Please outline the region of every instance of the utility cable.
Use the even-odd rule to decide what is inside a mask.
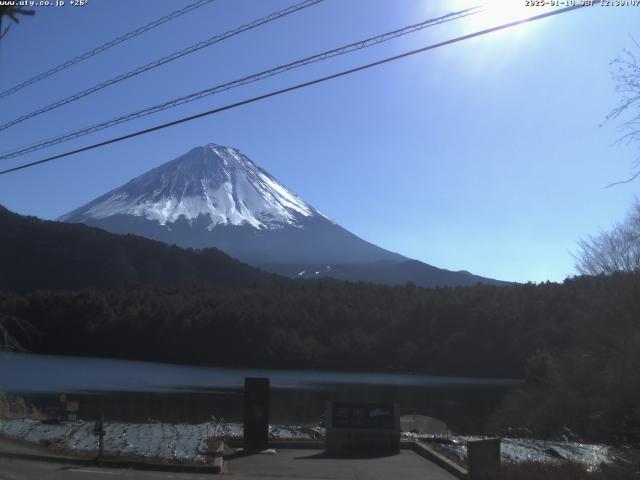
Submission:
[[[212,95],[284,73],[290,70],[365,48],[436,25],[473,15],[482,11],[474,8],[452,13],[433,19],[428,20],[383,34],[327,51],[245,77],[181,97],[106,121],[33,144],[13,150],[9,153],[0,155],[0,160],[14,158],[38,150],[67,141],[149,115]]]
[[[105,51],[119,44],[131,39],[159,26],[183,15],[215,1],[216,0],[199,0],[182,8],[157,19],[147,24],[132,31],[115,38],[110,41],[60,64],[4,91],[0,92],[0,98],[8,96],[24,88],[70,67],[78,63]]]
[[[370,63],[288,87],[200,113],[117,137],[104,141],[32,162],[0,171],[0,175],[6,174],[56,160],[118,142],[208,116],[290,92],[362,71],[404,58],[448,45],[460,42],[522,24],[583,8],[590,5],[583,4],[563,8],[518,20],[461,36],[389,57]],[[591,5],[597,5],[601,0],[594,0]]]
[[[218,35],[209,38],[196,44],[158,59],[88,88],[82,91],[43,107],[0,125],[0,131],[7,129],[22,122],[80,99],[107,87],[138,75],[217,43],[288,15],[321,2],[324,0],[306,0],[297,4]]]

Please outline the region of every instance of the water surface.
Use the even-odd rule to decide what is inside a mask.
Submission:
[[[80,417],[94,418],[103,412],[112,420],[143,421],[150,419],[177,422],[198,422],[207,420],[213,415],[239,421],[242,416],[242,390],[245,377],[269,377],[271,382],[271,413],[274,421],[285,423],[312,423],[317,421],[327,400],[386,402],[399,402],[402,412],[428,414],[462,424],[479,424],[495,409],[507,391],[523,382],[512,379],[452,377],[405,374],[203,367],[108,359],[9,353],[0,353],[0,391],[25,396],[50,414],[60,414],[59,395],[63,394],[80,402]]]

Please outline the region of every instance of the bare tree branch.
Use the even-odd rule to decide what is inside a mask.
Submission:
[[[636,202],[624,221],[616,225],[609,231],[605,231],[578,242],[579,251],[574,256],[578,272],[591,275],[604,274],[610,274],[622,271],[627,272],[640,271],[640,203]]]
[[[35,10],[30,10],[17,6],[10,6],[6,5],[4,6],[0,6],[0,40],[8,33],[11,24],[8,25],[6,29],[2,32],[2,18],[6,16],[15,23],[18,24],[19,20],[18,15],[31,16],[35,15]]]
[[[608,184],[605,188],[609,188],[613,186],[630,183],[634,181],[639,175],[640,177],[640,170],[639,170],[626,180],[619,181]]]
[[[634,51],[623,49],[623,53],[610,63],[611,69],[611,76],[615,84],[615,90],[620,96],[618,103],[605,117],[604,121],[599,125],[602,126],[612,120],[621,119],[619,129],[622,133],[614,144],[622,144],[627,145],[637,142],[640,146],[640,61]],[[640,156],[634,164],[635,171],[628,179],[611,183],[606,188],[632,182],[640,176]],[[631,40],[636,49],[640,53],[640,44],[632,35]]]
[[[13,351],[25,351],[25,349],[17,339],[16,334],[11,332],[20,332],[26,337],[28,337],[40,333],[37,329],[29,323],[16,317],[0,314],[0,351],[4,350]]]

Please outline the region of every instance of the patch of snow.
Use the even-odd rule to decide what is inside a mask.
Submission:
[[[521,462],[525,461],[548,462],[557,462],[568,461],[581,464],[589,470],[593,470],[603,463],[607,464],[612,463],[615,456],[610,446],[598,444],[586,444],[577,442],[553,441],[548,441],[533,439],[511,438],[501,438],[501,456],[504,461]],[[484,438],[475,436],[464,436],[450,435],[445,442],[440,443],[442,448],[446,450],[453,456],[462,461],[466,461],[467,453],[466,441]],[[416,439],[433,440],[440,437],[432,435],[411,434],[403,432],[402,437],[406,439]]]
[[[206,441],[208,437],[243,438],[243,428],[241,424],[233,423],[174,424],[154,422],[141,424],[117,422],[104,422],[103,451],[105,455],[167,460],[179,462],[203,463],[210,459],[206,453]],[[56,424],[49,424],[34,420],[21,419],[17,420],[0,420],[0,437],[4,437],[39,444],[44,441],[58,450],[71,454],[95,454],[98,450],[98,435],[93,432],[94,424],[90,422],[63,422]],[[282,425],[269,425],[270,437],[276,439],[315,439],[318,434],[315,429]]]
[[[212,144],[194,149],[179,158],[157,167],[91,202],[85,206],[61,217],[62,221],[84,222],[90,219],[102,219],[119,214],[145,218],[163,225],[169,225],[183,218],[190,224],[201,216],[209,218],[208,230],[212,230],[218,225],[248,225],[257,229],[276,229],[286,225],[299,226],[299,218],[322,215],[284,187],[281,183],[236,149]]]
[[[243,437],[243,426],[237,423],[214,423],[190,424],[105,422],[103,450],[107,455],[169,460],[179,462],[205,462],[208,458],[206,454],[206,439],[215,436],[238,439]],[[50,424],[28,419],[0,420],[0,436],[38,444],[45,442],[68,453],[83,454],[98,452],[98,437],[93,431],[94,423],[81,421]],[[555,462],[566,460],[579,463],[591,470],[595,469],[602,463],[611,463],[615,456],[610,447],[606,445],[514,438],[503,438],[501,444],[502,460],[518,462],[526,461]],[[462,461],[466,460],[466,442],[483,437],[452,435],[446,438],[431,435],[402,432],[402,439],[440,440],[440,446]],[[324,429],[320,427],[304,427],[278,424],[269,426],[269,436],[274,439],[315,439],[324,437]]]

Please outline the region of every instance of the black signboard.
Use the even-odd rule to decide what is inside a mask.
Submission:
[[[269,416],[269,399],[270,385],[269,378],[250,378],[245,378],[244,401],[244,444],[245,450],[262,450],[267,448],[268,438]]]
[[[332,427],[337,428],[366,429],[387,429],[392,430],[396,428],[393,404],[346,403],[338,403],[333,403],[332,418]]]
[[[500,473],[501,467],[501,442],[500,438],[476,440],[467,442],[467,450],[469,470],[468,478],[471,480],[499,480],[501,475]]]

